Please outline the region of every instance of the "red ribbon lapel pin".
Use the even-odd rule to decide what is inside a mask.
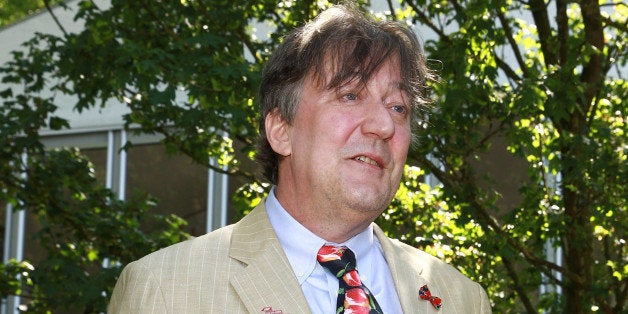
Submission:
[[[273,310],[273,308],[269,306],[263,307],[261,311],[266,314],[283,314],[282,310]]]
[[[427,285],[423,285],[420,289],[419,291],[419,295],[420,299],[429,301],[437,310],[440,310],[442,306],[442,302],[441,298],[432,295]]]

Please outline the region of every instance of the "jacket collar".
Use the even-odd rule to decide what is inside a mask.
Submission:
[[[385,258],[389,266],[401,305],[404,313],[414,313],[419,309],[424,307],[424,301],[419,299],[419,288],[429,283],[423,274],[423,266],[415,251],[408,248],[397,240],[392,240],[386,236],[379,226],[374,225],[374,233],[379,240],[383,250]]]
[[[280,310],[284,313],[304,313],[309,312],[309,306],[305,297],[292,270],[287,258],[268,219],[263,201],[239,222],[235,224],[231,240],[230,257],[240,262],[246,266],[241,272],[232,277],[231,284],[250,313],[261,313],[265,307],[270,307],[274,310]]]

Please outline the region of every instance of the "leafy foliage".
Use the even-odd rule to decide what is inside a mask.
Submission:
[[[623,4],[590,1],[546,3],[538,0],[524,2],[493,0],[451,1],[408,0],[378,4],[390,6],[383,18],[401,20],[421,28],[431,66],[438,69],[442,81],[434,86],[435,106],[418,137],[396,199],[377,222],[391,235],[449,261],[486,288],[497,313],[542,311],[576,313],[599,311],[618,314],[628,308],[628,250],[626,244],[628,180],[627,83],[622,77],[628,57],[625,44],[627,7]],[[139,126],[139,132],[163,134],[163,144],[172,151],[184,153],[204,165],[210,156],[219,159],[219,166],[208,166],[248,182],[238,192],[233,201],[243,212],[262,198],[268,186],[246,167],[253,155],[257,127],[255,94],[263,64],[284,33],[329,5],[322,1],[133,1],[111,0],[111,7],[101,8],[93,1],[81,1],[75,18],[85,23],[84,31],[56,36],[37,34],[0,69],[6,89],[0,92],[4,105],[0,109],[0,199],[38,214],[44,228],[39,236],[49,250],[46,262],[32,267],[14,262],[1,268],[5,278],[22,278],[23,287],[12,282],[1,293],[30,293],[32,310],[63,307],[64,302],[86,312],[103,311],[107,299],[100,292],[110,290],[121,265],[150,251],[186,237],[179,230],[183,222],[174,217],[156,217],[163,225],[162,232],[143,234],[140,228],[153,202],[147,196],[122,203],[93,180],[90,163],[75,149],[45,150],[38,135],[41,128],[60,129],[68,127],[67,121],[54,115],[59,104],[56,95],[77,95],[74,107],[79,111],[108,104],[113,98],[127,105],[126,126]],[[58,282],[68,282],[79,301],[61,297]],[[254,21],[274,28],[269,36],[255,37]],[[495,159],[497,152],[509,159],[505,166]],[[560,247],[562,262],[549,258]],[[423,184],[425,177],[438,179],[438,185]],[[114,267],[101,267],[107,257]],[[517,187],[508,192],[507,184]]]
[[[408,1],[413,21],[425,23],[439,38],[425,43],[428,54],[443,61],[441,76],[444,84],[436,86],[440,101],[420,139],[421,144],[411,158],[418,166],[431,172],[444,184],[442,198],[458,216],[454,220],[460,228],[470,223],[484,232],[473,238],[481,244],[481,252],[495,259],[481,266],[480,281],[486,283],[497,312],[520,311],[533,312],[544,309],[569,313],[583,313],[598,309],[608,313],[625,311],[627,286],[625,278],[627,250],[625,245],[626,209],[626,107],[620,100],[626,93],[626,81],[610,74],[627,64],[624,39],[626,6],[619,5],[605,13],[596,1],[583,1],[576,4],[557,2],[556,21],[550,21],[548,8],[544,2],[470,1],[463,9],[459,2],[444,3],[435,11],[432,6]],[[519,189],[520,202],[508,204],[498,204],[502,182],[493,181],[499,169],[483,174],[481,164],[504,139],[508,151],[525,163],[526,172]],[[541,282],[562,286],[563,294],[539,293],[538,287]],[[548,245],[562,248],[562,263],[547,259]],[[532,24],[519,18],[522,12],[530,12]],[[504,169],[516,173],[517,167]],[[597,230],[613,230],[601,234]]]

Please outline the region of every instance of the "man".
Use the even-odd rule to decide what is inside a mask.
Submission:
[[[352,7],[336,6],[319,15],[315,20],[289,34],[270,60],[263,74],[260,95],[262,113],[259,157],[267,177],[275,186],[268,197],[240,222],[205,235],[158,251],[128,265],[120,276],[112,297],[109,310],[113,313],[425,313],[440,311],[446,313],[489,313],[490,305],[485,290],[450,266],[421,251],[386,237],[373,221],[390,203],[399,185],[411,139],[412,120],[424,104],[424,87],[431,74],[426,67],[420,45],[412,32],[396,23],[373,21]]]

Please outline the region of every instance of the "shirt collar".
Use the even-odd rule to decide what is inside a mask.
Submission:
[[[350,248],[354,253],[358,261],[370,253],[374,241],[373,228],[372,223],[364,230],[344,243],[330,243],[319,237],[306,228],[297,221],[284,209],[275,196],[275,189],[273,188],[267,198],[265,204],[270,222],[285,252],[300,285],[312,274],[317,264],[316,259],[319,248],[325,244],[344,245]]]

